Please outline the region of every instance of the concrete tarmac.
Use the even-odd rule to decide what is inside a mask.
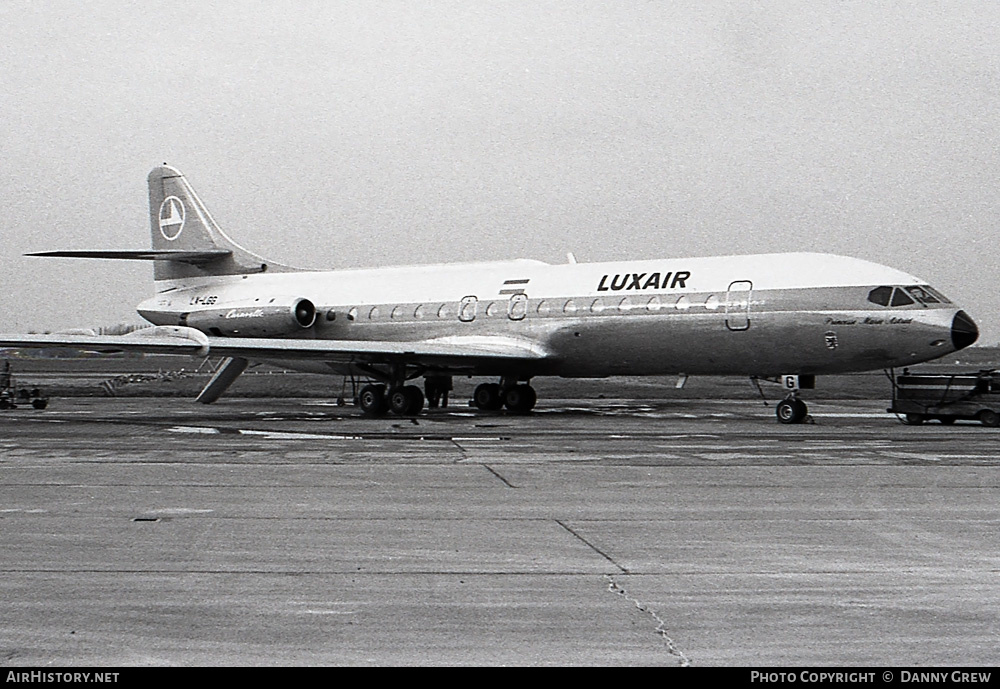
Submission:
[[[356,409],[306,400],[225,399],[209,407],[178,399],[77,399],[55,399],[49,409],[0,411],[0,663],[10,666],[257,665],[467,665],[860,666],[997,665],[1000,659],[1000,431],[974,424],[903,426],[878,402],[810,403],[814,424],[782,427],[759,401],[542,400],[530,417],[475,413],[464,406],[432,411],[417,419],[363,419]]]

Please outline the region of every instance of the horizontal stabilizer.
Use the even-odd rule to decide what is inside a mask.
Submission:
[[[158,261],[173,261],[194,264],[206,263],[224,258],[233,255],[231,251],[223,249],[208,249],[204,250],[148,250],[126,251],[54,251],[31,253],[25,255],[31,256],[77,258]]]

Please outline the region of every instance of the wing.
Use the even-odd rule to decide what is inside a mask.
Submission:
[[[210,337],[195,329],[181,326],[155,326],[121,336],[99,336],[72,334],[19,335],[0,335],[0,348],[65,348],[101,353],[134,352],[204,356],[240,357],[261,360],[307,360],[341,364],[358,363],[392,363],[397,362],[461,368],[472,367],[491,362],[501,363],[540,362],[550,357],[549,352],[535,342],[522,339],[494,336],[450,337],[408,342],[302,339]]]

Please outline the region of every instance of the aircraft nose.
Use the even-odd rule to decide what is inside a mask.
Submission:
[[[975,323],[964,311],[960,310],[954,316],[951,328],[951,336],[953,344],[956,350],[962,349],[971,345],[978,339],[979,333],[978,329]]]

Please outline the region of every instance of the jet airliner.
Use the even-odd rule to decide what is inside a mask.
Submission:
[[[303,270],[271,262],[238,245],[220,227],[181,172],[166,165],[153,169],[148,177],[152,248],[148,250],[46,251],[35,256],[153,261],[155,294],[138,305],[138,313],[153,325],[125,336],[43,335],[0,336],[0,347],[70,347],[94,351],[132,351],[226,357],[197,399],[205,404],[217,400],[252,361],[269,362],[297,370],[364,378],[368,382],[358,393],[358,403],[366,415],[418,415],[425,403],[424,392],[412,381],[424,377],[426,390],[449,389],[452,376],[482,376],[492,380],[476,386],[472,400],[479,409],[527,413],[538,399],[530,380],[539,376],[588,377],[663,375],[737,375],[792,381],[775,414],[781,423],[800,423],[808,412],[798,393],[819,375],[906,366],[934,359],[973,344],[979,335],[974,320],[937,290],[910,274],[868,261],[822,253],[793,253],[560,264],[529,260],[326,271]]]

